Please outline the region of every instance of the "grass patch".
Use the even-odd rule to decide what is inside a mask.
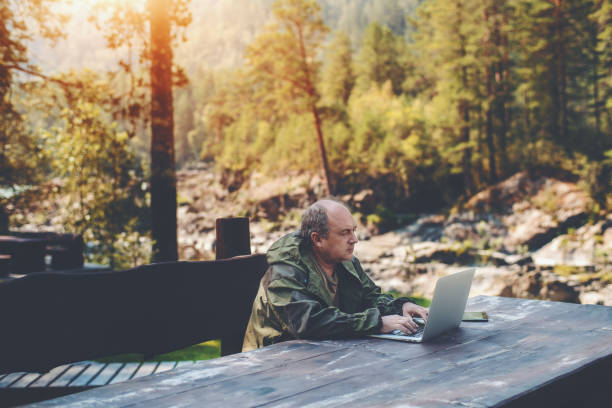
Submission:
[[[213,340],[210,341],[190,346],[186,348],[163,354],[155,355],[150,358],[145,360],[143,354],[133,353],[116,355],[97,359],[95,361],[104,363],[119,362],[146,362],[153,361],[157,362],[162,361],[192,361],[212,359],[220,356],[220,340]]]
[[[397,298],[398,297],[407,297],[411,299],[417,304],[424,307],[429,307],[431,303],[430,299],[418,296],[410,295],[401,293],[397,291],[387,291],[386,294],[389,294]]]

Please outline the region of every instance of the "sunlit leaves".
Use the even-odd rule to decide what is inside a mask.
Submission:
[[[387,81],[391,81],[392,87],[395,93],[399,94],[405,77],[405,67],[402,66],[402,54],[404,50],[404,42],[402,38],[395,35],[388,28],[373,22],[365,31],[357,59],[356,69],[357,79],[357,85],[362,88],[367,88],[373,83],[380,86]]]
[[[322,95],[325,104],[346,104],[354,85],[355,79],[352,66],[352,53],[350,41],[344,33],[339,31],[334,34],[334,39],[328,46],[326,50],[326,60],[321,82]]]
[[[90,71],[73,73],[72,78],[81,85],[80,92],[67,92],[64,99],[59,99],[65,107],[57,112],[58,116],[55,126],[43,132],[46,148],[53,153],[51,160],[51,169],[54,176],[61,180],[61,195],[57,199],[67,199],[66,207],[70,210],[63,213],[63,229],[83,235],[86,241],[96,246],[95,260],[116,266],[115,261],[117,236],[125,231],[125,226],[131,221],[134,226],[131,233],[142,232],[142,216],[146,214],[144,192],[141,187],[143,178],[142,164],[136,157],[130,147],[130,138],[103,108],[108,106],[108,93],[104,91],[107,84]]]

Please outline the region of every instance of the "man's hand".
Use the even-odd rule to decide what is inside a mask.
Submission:
[[[382,316],[382,321],[383,323],[380,332],[383,333],[389,333],[395,330],[400,330],[405,333],[410,334],[416,332],[419,326],[414,322],[410,316],[388,315],[386,316]]]
[[[426,322],[428,317],[429,312],[427,308],[422,307],[413,303],[407,302],[402,305],[403,316],[408,316],[412,317],[419,316]]]

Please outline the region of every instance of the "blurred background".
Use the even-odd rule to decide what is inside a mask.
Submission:
[[[598,0],[6,0],[0,6],[0,231],[50,231],[83,235],[86,260],[120,270],[153,261],[214,259],[215,218],[230,216],[250,217],[253,252],[264,252],[274,240],[297,227],[302,209],[318,198],[331,194],[347,202],[360,226],[357,253],[370,275],[386,290],[429,297],[436,277],[468,264],[480,268],[472,293],[536,298],[612,305],[612,183],[612,1]]]

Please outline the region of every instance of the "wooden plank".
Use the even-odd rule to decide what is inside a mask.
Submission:
[[[126,363],[122,369],[116,374],[109,384],[125,381],[129,380],[139,367],[142,363],[138,363],[132,362],[134,363]]]
[[[10,373],[0,380],[0,388],[6,388],[10,386],[13,383],[17,381],[27,373],[24,372],[16,372],[14,373]]]
[[[78,387],[82,387],[87,386],[92,379],[97,376],[100,371],[107,365],[102,363],[91,362],[84,371],[83,371],[71,382],[70,386]]]
[[[108,384],[112,379],[119,371],[123,367],[123,363],[108,363],[99,373],[88,385],[93,386],[102,386]]]
[[[20,379],[16,382],[11,385],[11,388],[25,388],[27,387],[36,380],[43,374],[40,373],[28,373],[25,375]]]
[[[82,372],[88,367],[82,364],[77,364],[75,365],[71,365],[64,373],[51,383],[48,385],[51,387],[65,387],[69,385],[72,380],[73,380]]]
[[[255,352],[238,354],[188,365],[184,364],[181,370],[168,371],[155,376],[150,376],[139,380],[138,384],[149,383],[150,379],[157,378],[156,385],[137,390],[131,389],[130,385],[136,383],[132,381],[114,384],[88,391],[89,399],[103,401],[109,397],[109,390],[113,390],[113,406],[125,406],[137,403],[142,400],[151,402],[152,406],[158,406],[156,402],[168,395],[190,394],[190,390],[201,387],[206,388],[211,384],[228,380],[262,370],[276,371],[281,367],[285,367],[290,363],[298,364],[306,358],[316,357],[324,359],[331,353],[347,348],[342,342],[316,342],[302,341],[281,344]],[[56,406],[82,407],[84,395],[73,395],[49,402],[44,405]],[[241,374],[236,374],[234,365],[239,366],[238,370]],[[242,401],[238,406],[244,405]],[[269,354],[262,354],[264,351]],[[196,402],[194,406],[199,406]]]
[[[63,365],[54,368],[45,374],[38,378],[35,382],[30,385],[30,387],[46,387],[53,381],[61,375],[68,369],[70,365]]]
[[[157,367],[154,373],[159,373],[170,370],[176,367],[177,363],[178,362],[172,361],[162,361]]]
[[[155,372],[156,368],[157,368],[158,364],[157,362],[144,362],[139,368],[132,378],[137,378],[149,375]]]

